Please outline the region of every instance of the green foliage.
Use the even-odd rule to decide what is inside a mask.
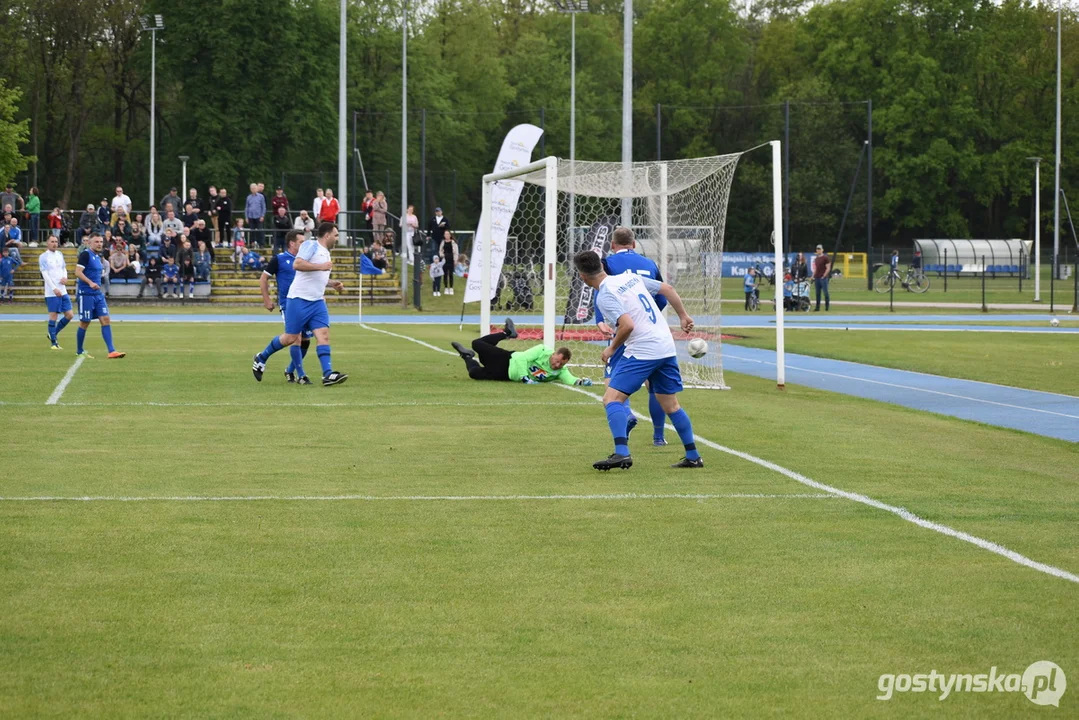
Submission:
[[[791,237],[798,243],[836,238],[867,130],[864,101],[873,100],[875,235],[895,242],[917,235],[1020,236],[1030,234],[1031,174],[1027,156],[1053,157],[1055,13],[1028,0],[946,0],[931,3],[873,0],[822,3],[776,0],[757,4],[748,15],[724,0],[651,0],[636,4],[634,55],[634,156],[674,158],[738,151],[784,136],[784,101],[791,101],[789,196]],[[290,194],[308,196],[316,183],[336,178],[338,0],[162,3],[158,0],[110,0],[100,9],[79,0],[14,0],[13,11],[0,17],[0,73],[20,92],[14,119],[30,121],[28,136],[19,136],[20,152],[38,157],[24,178],[41,186],[45,200],[80,205],[113,182],[125,182],[140,199],[148,182],[149,34],[137,32],[138,15],[161,11],[167,25],[157,44],[158,189],[179,183],[179,155],[188,155],[191,185],[224,184],[236,192],[252,178],[273,184],[283,174]],[[493,5],[482,0],[426,0],[408,5],[409,200],[429,211],[436,203],[453,207],[456,225],[476,222],[480,174],[489,171],[506,130],[521,122],[544,124],[543,152],[569,154],[570,18],[549,5],[515,0]],[[401,202],[401,0],[350,4],[348,11],[348,106],[371,189],[385,189],[395,212]],[[577,158],[615,161],[621,154],[622,4],[601,2],[577,17]],[[731,198],[728,246],[752,248],[766,244],[770,227],[768,158],[762,153],[743,158]],[[1068,11],[1064,23],[1064,114],[1079,101],[1079,25]],[[840,245],[862,248],[866,230],[864,166]],[[420,198],[422,124],[426,125],[426,197]],[[1064,148],[1079,144],[1079,126],[1065,124]],[[1064,189],[1079,179],[1064,165]]]
[[[15,121],[16,111],[21,94],[19,90],[8,88],[4,81],[0,78],[0,183],[14,177],[16,173],[23,171],[33,158],[25,156],[20,151],[20,147],[29,139],[29,119]]]

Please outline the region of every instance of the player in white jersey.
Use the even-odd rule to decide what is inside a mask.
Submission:
[[[683,389],[674,340],[666,321],[652,296],[657,293],[665,297],[678,315],[682,330],[690,333],[694,325],[677,292],[670,285],[633,274],[609,276],[604,272],[600,257],[589,249],[577,254],[573,259],[582,281],[597,291],[596,304],[608,322],[615,321],[615,336],[601,356],[605,363],[624,344],[625,354],[615,367],[603,399],[609,426],[615,443],[615,452],[607,458],[593,463],[593,467],[600,470],[632,467],[632,460],[628,447],[627,415],[624,402],[648,380],[663,410],[671,420],[685,448],[685,457],[672,468],[701,468],[703,464],[695,444],[691,421],[678,402],[677,393]]]
[[[62,350],[58,343],[58,335],[73,319],[72,305],[67,288],[68,275],[64,255],[58,248],[59,239],[50,235],[47,240],[47,248],[39,257],[39,269],[44,281],[44,296],[49,315],[48,326],[48,335],[51,350]],[[62,319],[57,319],[62,315]]]
[[[252,369],[255,379],[260,382],[269,357],[280,350],[300,342],[302,334],[308,330],[313,332],[316,340],[316,350],[323,372],[322,385],[327,386],[342,383],[349,377],[345,374],[332,370],[329,340],[329,315],[324,297],[327,286],[341,292],[343,283],[329,278],[332,267],[331,251],[338,239],[338,229],[333,223],[323,222],[318,227],[316,240],[308,240],[301,245],[293,265],[296,274],[287,294],[288,302],[285,315],[285,333],[274,338],[262,352],[254,356]],[[295,352],[292,357],[298,375],[303,377],[302,358]]]

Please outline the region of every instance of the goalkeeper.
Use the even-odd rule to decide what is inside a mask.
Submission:
[[[538,345],[527,350],[515,352],[496,347],[501,340],[517,338],[518,334],[512,319],[507,318],[503,331],[490,334],[472,341],[472,351],[455,341],[451,344],[464,361],[470,377],[475,380],[493,380],[518,382],[529,384],[556,382],[568,385],[592,386],[592,380],[585,378],[576,378],[566,367],[571,357],[570,349],[564,347],[554,351],[542,345]]]

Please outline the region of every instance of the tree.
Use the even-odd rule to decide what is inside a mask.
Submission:
[[[20,90],[8,88],[0,78],[0,179],[11,179],[18,173],[24,171],[33,159],[20,153],[20,147],[29,140],[29,118],[17,122],[15,118],[21,94]]]

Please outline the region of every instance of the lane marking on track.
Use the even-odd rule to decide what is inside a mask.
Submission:
[[[45,405],[56,405],[72,380],[77,370],[85,360],[85,356],[78,356],[60,382],[46,401]]]
[[[988,400],[969,396],[924,388],[832,372],[812,369],[797,366],[787,363],[787,369],[850,380],[900,389],[964,400],[1012,409],[1045,414],[1079,420],[1079,415],[1074,415],[1025,406]],[[742,362],[748,362],[775,367],[775,363],[767,360],[739,357],[735,354],[731,354],[730,359]],[[1061,395],[1060,397],[1075,399],[1071,396]],[[875,368],[878,366],[866,366]]]
[[[781,474],[805,486],[849,500],[856,503],[887,512],[918,526],[971,544],[979,548],[998,555],[1025,567],[1071,582],[1079,584],[1079,576],[1062,569],[1036,561],[996,543],[920,517],[904,508],[887,504],[864,495],[839,489],[813,480],[799,473],[753,455],[721,445],[695,434],[695,440],[713,449],[742,459]],[[367,329],[406,340],[445,354],[455,354],[415,338],[363,325]],[[599,401],[602,397],[579,387],[558,385],[561,389],[580,393]],[[651,421],[648,417],[634,411],[634,415],[643,421]],[[674,430],[668,423],[667,428]]]

